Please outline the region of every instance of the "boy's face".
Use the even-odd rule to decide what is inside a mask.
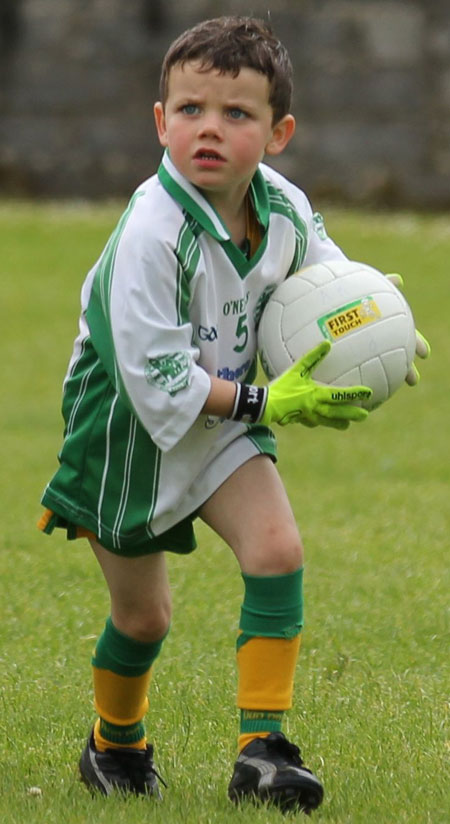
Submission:
[[[212,202],[243,197],[258,165],[265,153],[274,154],[281,152],[293,133],[295,124],[290,114],[278,124],[272,125],[273,112],[269,102],[269,81],[264,75],[250,68],[243,68],[235,78],[230,74],[219,74],[217,70],[200,71],[197,63],[187,63],[183,66],[176,65],[170,70],[168,92],[165,108],[160,102],[155,105],[155,118],[159,138],[162,145],[169,148],[172,161],[176,167],[189,181],[202,190]]]

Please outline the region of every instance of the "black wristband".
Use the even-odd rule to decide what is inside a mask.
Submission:
[[[245,423],[257,423],[263,415],[266,404],[268,391],[267,387],[260,387],[252,385],[236,383],[236,396],[231,419],[237,421],[241,421]]]

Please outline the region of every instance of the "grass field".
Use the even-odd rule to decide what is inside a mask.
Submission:
[[[76,328],[80,285],[87,269],[97,257],[119,213],[120,206],[38,206],[3,203],[0,207],[1,352],[2,386],[0,417],[3,450],[0,473],[3,520],[0,542],[1,685],[0,748],[0,819],[7,824],[78,824],[82,822],[181,824],[273,824],[286,820],[276,810],[234,809],[225,799],[236,743],[234,644],[241,593],[240,577],[228,550],[204,527],[198,526],[199,549],[189,558],[170,558],[176,615],[155,675],[147,728],[156,745],[158,765],[169,786],[163,804],[157,806],[141,799],[92,799],[77,779],[77,760],[93,718],[89,657],[109,607],[105,587],[85,542],[67,545],[62,536],[44,537],[35,528],[42,488],[54,470],[61,436],[60,403],[61,384]],[[306,622],[303,650],[297,673],[295,706],[287,720],[287,733],[301,744],[306,761],[324,779],[326,799],[314,820],[339,824],[444,824],[450,822],[449,736],[449,533],[450,421],[448,347],[450,216],[358,214],[331,210],[327,229],[350,257],[366,260],[386,271],[401,271],[418,326],[432,340],[433,356],[421,369],[423,380],[416,389],[405,388],[361,426],[344,433],[291,427],[280,432],[280,465],[306,545]]]

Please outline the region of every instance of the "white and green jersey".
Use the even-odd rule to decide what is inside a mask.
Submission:
[[[138,187],[102,254],[83,284],[80,328],[64,385],[63,411],[66,427],[59,469],[45,491],[42,502],[60,517],[61,523],[82,526],[93,531],[104,546],[119,552],[151,552],[151,541],[193,513],[238,466],[259,452],[275,453],[274,437],[269,429],[216,418],[200,413],[210,391],[210,374],[228,380],[252,382],[256,371],[256,328],[265,301],[278,284],[303,265],[344,255],[326,235],[320,217],[314,216],[305,194],[269,167],[260,165],[250,187],[251,201],[263,235],[257,253],[249,259],[231,240],[228,230],[207,200],[176,170],[166,152],[157,174]]]

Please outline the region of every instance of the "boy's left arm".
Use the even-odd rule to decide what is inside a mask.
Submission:
[[[329,260],[347,260],[348,258],[337,244],[328,236],[322,215],[318,212],[314,212],[308,198],[302,190],[290,183],[287,186],[287,193],[302,219],[306,223],[307,237],[307,248],[305,256],[301,264],[302,268],[311,265]],[[430,344],[420,332],[416,329],[416,356],[422,359],[428,358],[431,352]],[[408,371],[405,380],[408,385],[413,386],[419,382],[420,374],[414,362]],[[398,274],[387,274],[386,277],[398,288],[403,287],[403,278]]]
[[[313,213],[310,203],[304,194],[299,192],[300,197],[304,196],[303,213],[307,217],[308,227],[308,248],[302,267],[328,260],[348,259],[347,257],[328,235],[326,231],[324,221],[320,213]],[[422,333],[416,329],[416,358],[427,359],[431,353],[431,348],[429,343]],[[407,373],[405,380],[408,385],[416,386],[420,379],[420,374],[415,364],[412,363]],[[398,273],[385,275],[397,288],[403,288],[403,279]]]
[[[421,332],[416,329],[416,347],[415,352],[416,356],[422,359],[427,359],[431,353],[431,347],[428,341]],[[420,379],[420,374],[414,362],[413,362],[408,371],[405,380],[409,386],[416,386]],[[402,276],[397,273],[390,273],[385,276],[397,288],[402,288],[404,283]]]

